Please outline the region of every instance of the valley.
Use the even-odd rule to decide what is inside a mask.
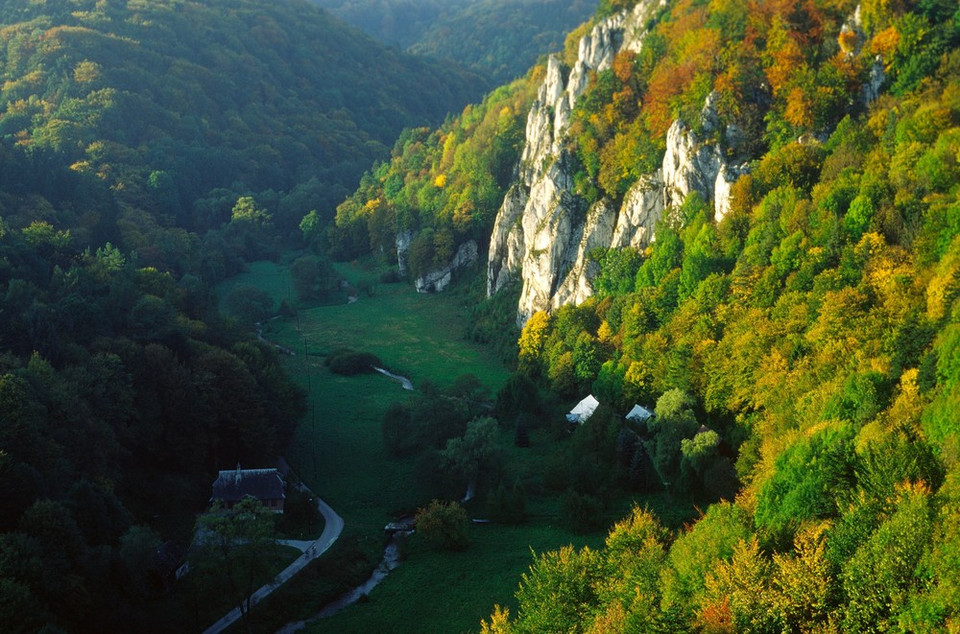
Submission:
[[[960,14],[952,2],[612,0],[277,0],[49,0],[0,4],[0,632],[200,632],[232,609],[241,614],[236,631],[397,632],[950,632],[960,630],[960,169]],[[333,546],[259,604],[253,592],[311,546],[324,524],[304,484],[346,521]],[[366,581],[383,557],[389,524],[398,566],[367,594],[333,616],[316,617],[338,597]]]
[[[446,389],[459,375],[476,375],[491,400],[510,374],[489,348],[465,340],[471,291],[462,284],[445,294],[417,294],[407,284],[379,283],[380,270],[345,264],[336,269],[351,286],[372,289],[348,304],[349,292],[339,292],[318,306],[299,309],[296,316],[272,320],[264,330],[264,336],[298,353],[284,358],[285,369],[308,393],[309,411],[286,455],[298,475],[345,518],[347,539],[356,539],[370,565],[377,563],[385,525],[426,505],[436,492],[423,482],[421,459],[390,457],[381,440],[381,424],[391,403],[412,397],[398,383],[378,374],[343,376],[332,373],[323,361],[332,351],[344,347],[375,353],[388,368],[412,379],[415,390],[429,382]],[[401,564],[363,601],[334,616],[312,623],[306,631],[468,631],[491,610],[490,597],[510,605],[518,576],[528,568],[530,551],[542,552],[568,544],[597,546],[600,535],[581,536],[558,522],[558,501],[555,495],[529,495],[527,523],[517,526],[477,523],[468,529],[469,546],[462,553],[437,552],[414,536],[407,540]],[[496,442],[505,454],[501,479],[537,482],[539,467],[556,442],[545,433],[534,433],[531,450],[513,447],[513,430],[504,429]],[[236,282],[274,290],[274,300],[296,301],[284,291],[283,279],[289,270],[271,263],[257,263]],[[464,505],[472,517],[486,518],[489,487],[482,487],[473,501]],[[283,599],[279,597],[262,606],[271,613]],[[458,605],[454,613],[442,606]]]

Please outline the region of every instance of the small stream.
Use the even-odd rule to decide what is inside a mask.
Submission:
[[[401,383],[403,389],[408,390],[414,390],[413,384],[408,378],[398,375],[392,373],[382,368],[376,367],[374,365],[374,370],[384,375]]]
[[[399,565],[399,547],[394,533],[384,550],[383,560],[364,583],[343,595],[323,608],[314,618],[319,619],[325,618],[333,615],[369,594],[387,575]],[[398,533],[404,535],[409,535],[411,531]]]
[[[404,538],[412,534],[413,530],[402,530],[392,533],[387,542],[381,562],[365,582],[342,595],[322,608],[317,614],[308,619],[288,624],[279,630],[275,634],[291,634],[302,629],[312,622],[332,616],[347,607],[367,596],[390,572],[399,566],[400,558],[400,551],[397,541],[398,536]]]

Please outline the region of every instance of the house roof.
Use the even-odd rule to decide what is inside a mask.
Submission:
[[[217,479],[213,482],[211,501],[220,500],[230,502],[236,502],[249,495],[259,500],[272,500],[285,498],[283,481],[277,469],[239,469],[221,470]]]
[[[579,402],[566,417],[569,422],[574,423],[582,423],[589,419],[600,404],[592,394],[590,394]]]
[[[626,416],[626,419],[638,422],[643,422],[653,416],[653,412],[638,404],[635,404],[634,406]]]

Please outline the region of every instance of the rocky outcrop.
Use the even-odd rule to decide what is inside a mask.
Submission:
[[[729,199],[731,186],[747,169],[747,164],[737,165],[728,162],[717,140],[720,125],[715,106],[715,93],[710,93],[700,114],[699,126],[700,134],[695,133],[679,120],[674,121],[667,133],[666,148],[661,170],[661,176],[664,186],[664,204],[668,207],[680,206],[690,193],[697,192],[706,200],[713,200],[715,220],[720,221],[729,210]],[[736,136],[736,128],[723,130],[724,136]]]
[[[527,119],[525,144],[518,170],[518,182],[508,191],[495,222],[488,256],[487,289],[490,296],[518,277],[523,283],[517,317],[520,326],[536,311],[584,301],[593,293],[591,282],[599,270],[588,254],[598,247],[645,247],[652,241],[655,227],[665,209],[678,205],[694,190],[713,203],[718,221],[729,209],[730,187],[747,167],[729,164],[716,139],[737,134],[735,129],[721,130],[712,97],[707,99],[697,126],[699,135],[678,120],[668,130],[666,151],[661,169],[638,180],[627,192],[619,209],[609,200],[600,200],[589,208],[574,192],[566,135],[574,105],[588,86],[590,73],[608,69],[619,50],[640,50],[648,26],[663,2],[649,0],[600,22],[580,41],[578,58],[564,84],[562,66],[556,56],[548,60],[545,77]]]
[[[886,81],[886,75],[882,56],[877,55],[871,67],[867,83],[863,86],[862,93],[862,97],[865,105],[869,105],[876,101],[880,94],[882,88]]]
[[[572,183],[567,162],[568,157],[563,153],[532,186],[519,223],[514,225],[512,229],[517,235],[512,238],[522,243],[521,272],[523,283],[519,307],[545,307],[549,305],[563,271],[569,264],[570,257],[568,251],[582,201],[571,193]],[[534,310],[528,310],[523,313],[524,323]]]
[[[398,267],[399,275],[404,279],[408,274],[408,258],[409,252],[415,233],[409,230],[399,232],[396,237],[396,244]]]
[[[452,280],[455,272],[462,268],[476,263],[478,259],[478,247],[476,241],[470,240],[460,246],[456,255],[446,266],[428,273],[418,278],[414,282],[417,291],[421,293],[444,291]]]
[[[664,200],[665,188],[660,174],[652,174],[642,178],[632,185],[626,194],[618,216],[610,246],[617,248],[629,247],[640,248],[644,247],[652,241],[654,228],[665,206]]]
[[[590,281],[599,273],[599,265],[588,256],[594,249],[610,246],[617,220],[617,211],[607,200],[600,200],[591,207],[583,224],[578,230],[580,240],[575,240],[577,248],[568,250],[571,256],[561,271],[560,282],[551,299],[550,306],[555,308],[568,303],[579,304],[592,295],[593,291]]]
[[[851,48],[845,49],[847,58],[852,60],[860,55],[867,38],[863,28],[861,10],[861,5],[857,4],[853,14],[848,17],[841,26],[840,33],[841,40],[845,39],[845,35],[852,34],[855,45]],[[877,99],[886,80],[883,57],[880,55],[876,55],[872,64],[868,78],[861,90],[861,98],[865,106],[869,106]]]
[[[521,220],[528,198],[528,190],[516,183],[508,191],[496,218],[490,241],[489,253],[498,253],[497,260],[489,260],[487,273],[488,283],[488,295],[493,295],[514,280],[521,269],[523,253],[522,232],[513,230]]]
[[[497,217],[491,238],[488,262],[487,289],[491,295],[519,277],[523,282],[517,321],[522,324],[534,311],[572,301],[583,301],[592,291],[588,283],[594,274],[586,256],[594,247],[610,245],[617,222],[617,212],[608,201],[602,201],[588,211],[585,202],[574,194],[570,158],[565,147],[570,117],[577,100],[587,88],[591,73],[603,71],[612,65],[615,55],[626,46],[638,51],[647,26],[660,4],[656,2],[643,2],[631,11],[617,14],[599,22],[579,43],[578,57],[565,81],[560,61],[555,55],[549,58],[544,78],[527,118],[525,142],[518,171],[518,182],[508,191]]]

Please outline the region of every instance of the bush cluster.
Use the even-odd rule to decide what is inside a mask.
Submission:
[[[376,356],[370,353],[355,351],[351,349],[340,349],[331,354],[326,360],[326,364],[333,373],[350,376],[358,374],[375,372],[375,368],[383,366],[381,360]]]

